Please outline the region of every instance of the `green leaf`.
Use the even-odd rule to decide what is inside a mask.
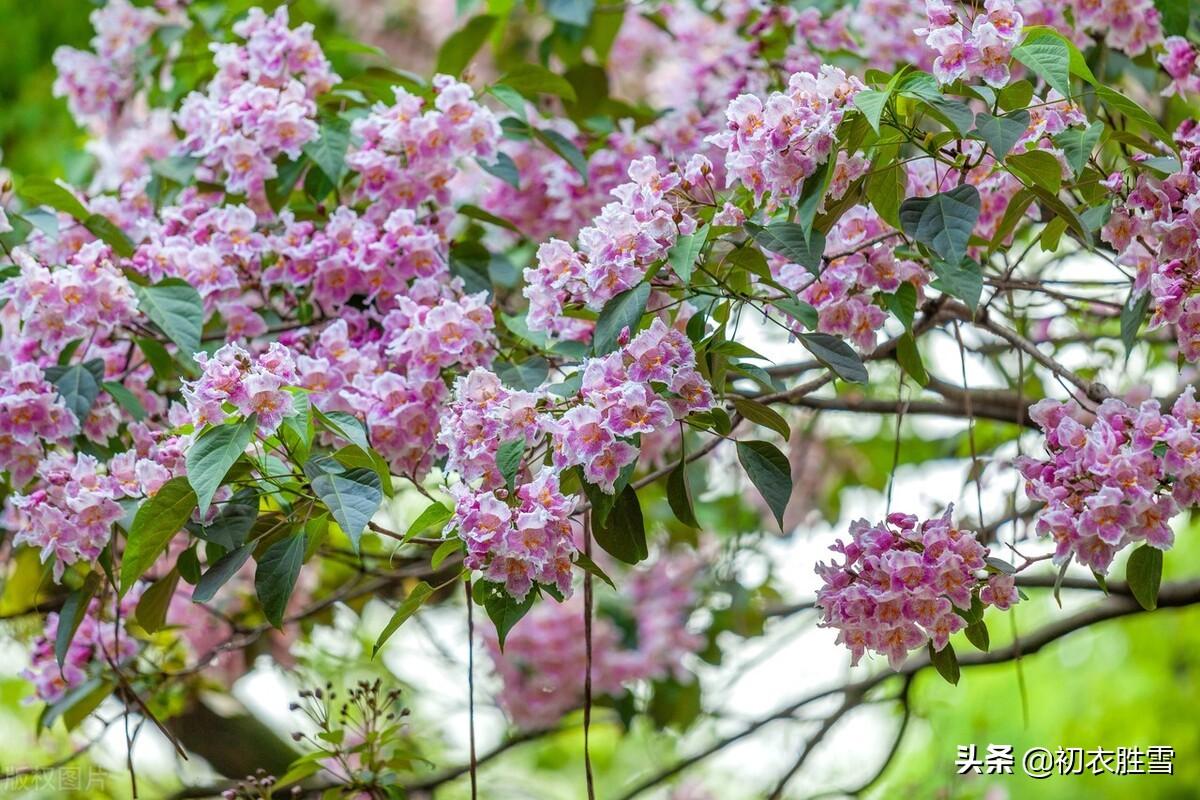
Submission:
[[[869,174],[866,183],[866,196],[880,217],[894,227],[900,228],[899,210],[904,200],[907,187],[907,174],[902,164],[897,162]]]
[[[738,412],[746,419],[756,424],[761,425],[777,432],[783,437],[785,441],[790,439],[791,433],[789,425],[781,415],[769,406],[748,398],[738,398],[734,397],[733,403]]]
[[[509,632],[532,607],[536,598],[536,592],[530,591],[521,602],[509,595],[502,585],[485,581],[480,581],[475,584],[473,592],[477,601],[483,606],[496,629],[499,647],[502,651]]]
[[[68,188],[63,185],[49,179],[40,177],[31,177],[22,182],[19,192],[26,200],[35,205],[44,205],[67,214],[81,222],[89,217],[90,213]]]
[[[563,135],[552,129],[545,129],[531,128],[533,135],[546,146],[565,160],[587,181],[587,160],[577,146]]]
[[[323,428],[365,451],[371,451],[366,428],[362,421],[352,414],[342,411],[335,411],[323,412],[314,406],[312,409],[315,421]]]
[[[931,641],[928,645],[929,657],[932,664],[940,675],[950,684],[957,685],[960,678],[960,667],[953,646],[948,642],[942,650],[935,650]]]
[[[308,162],[304,157],[293,160],[281,159],[276,162],[277,176],[265,183],[265,193],[271,208],[277,213],[285,206]]]
[[[435,501],[423,510],[421,514],[411,523],[406,532],[403,541],[406,542],[432,528],[442,529],[453,516],[453,512],[443,504]]]
[[[969,240],[980,212],[980,197],[977,189],[972,185],[964,184],[949,191],[928,197],[906,199],[901,207],[900,216],[904,232],[913,239],[928,246],[946,261],[957,264],[965,257]]]
[[[259,510],[259,496],[255,488],[245,488],[236,492],[229,501],[225,502],[214,520],[195,532],[199,537],[229,550],[238,548],[246,541],[246,537],[257,521]]]
[[[168,278],[152,286],[134,286],[140,309],[179,347],[183,358],[189,358],[200,349],[201,334],[204,322],[204,310],[202,300],[197,290],[185,281],[177,278]]]
[[[799,322],[807,329],[814,330],[818,324],[818,313],[815,308],[806,302],[787,298],[781,298],[770,301],[772,305]]]
[[[582,551],[577,551],[575,559],[575,564],[586,572],[602,580],[615,590],[617,588],[612,580],[587,554]]]
[[[637,326],[646,309],[651,290],[649,283],[644,282],[610,299],[600,313],[596,323],[593,335],[593,351],[595,356],[602,356],[616,349],[619,335],[627,327],[631,336],[636,332]]]
[[[648,549],[642,512],[636,492],[632,487],[627,485],[616,498],[612,508],[602,522],[594,524],[593,535],[598,545],[615,558],[629,564],[636,564],[648,557]]]
[[[819,361],[845,381],[857,383],[868,383],[868,373],[861,359],[849,345],[839,338],[823,333],[806,333],[797,335],[800,343]]]
[[[117,255],[128,258],[134,254],[135,248],[134,244],[122,230],[108,218],[99,214],[92,214],[82,221],[83,226],[99,239],[108,244]]]
[[[1033,150],[1023,153],[1011,155],[1004,161],[1008,169],[1026,184],[1039,187],[1050,193],[1057,193],[1062,187],[1062,166],[1056,157],[1050,153],[1042,150]]]
[[[587,27],[590,23],[595,6],[595,0],[544,0],[546,11],[551,18],[559,22],[578,27]]]
[[[1071,52],[1066,40],[1056,35],[1046,35],[1046,31],[1033,31],[1027,35],[1024,41],[1013,50],[1012,56],[1031,70],[1065,98],[1071,96],[1070,81],[1070,66]]]
[[[372,651],[373,658],[387,641],[424,603],[433,593],[432,587],[424,580],[415,585],[404,600],[400,603],[384,628],[377,638]]]
[[[897,341],[896,357],[901,368],[919,384],[923,386],[928,385],[928,377],[914,336],[911,331],[906,331]]]
[[[267,619],[274,627],[281,628],[286,607],[293,591],[304,560],[306,537],[301,533],[277,541],[269,547],[258,561],[255,576],[255,588],[260,604]]]
[[[876,133],[880,133],[880,119],[890,97],[890,91],[873,90],[869,89],[860,91],[856,94],[853,100],[854,105],[858,108]]]
[[[59,613],[54,649],[56,661],[60,668],[63,666],[71,641],[87,612],[88,607],[100,586],[100,573],[92,572],[87,577],[81,587],[68,594]]]
[[[496,453],[496,465],[504,479],[507,488],[510,495],[515,489],[516,478],[526,449],[525,436],[514,439],[507,440],[501,443]]]
[[[83,364],[77,364],[66,367],[50,367],[45,370],[45,376],[56,388],[66,406],[73,412],[82,428],[99,393],[99,381],[97,377],[97,370],[102,380],[104,364],[97,359]]]
[[[739,460],[746,473],[765,501],[775,517],[781,529],[784,530],[784,515],[793,490],[790,465],[786,457],[773,445],[764,441],[737,441],[737,452]]]
[[[339,117],[331,117],[324,120],[321,125],[318,138],[304,145],[303,151],[317,166],[334,185],[338,185],[346,171],[345,160],[350,141],[350,124]]]
[[[482,169],[516,189],[520,189],[521,180],[518,168],[514,161],[506,153],[497,152],[495,161],[491,163],[477,158],[477,162]]]
[[[499,79],[499,83],[510,87],[531,100],[536,102],[541,94],[553,95],[572,103],[578,101],[575,90],[567,79],[538,64],[526,63],[518,66]]]
[[[904,326],[907,330],[911,330],[917,305],[917,296],[915,288],[911,283],[906,281],[901,284],[894,293],[881,295],[884,303],[893,314]]]
[[[475,56],[493,30],[497,21],[496,16],[480,15],[469,20],[464,27],[449,36],[438,51],[435,72],[456,76],[462,72]]]
[[[147,589],[139,599],[135,611],[136,622],[148,633],[153,633],[159,630],[165,625],[167,611],[181,575],[177,567],[173,569]]]
[[[1030,115],[1028,111],[1022,109],[1009,114],[997,117],[987,113],[978,113],[975,118],[976,133],[989,147],[996,159],[1004,159],[1029,127]]]
[[[253,414],[248,418],[232,421],[219,426],[211,426],[202,432],[186,453],[187,478],[195,492],[201,517],[206,516],[213,497],[236,460],[242,456],[253,437],[257,424],[257,416]]]
[[[178,476],[167,481],[156,494],[145,501],[138,509],[129,530],[120,570],[120,595],[124,595],[161,554],[172,537],[182,529],[190,518],[197,505],[197,498],[186,477]]]
[[[830,157],[816,171],[805,179],[796,207],[796,217],[806,234],[812,231],[817,212],[825,197],[834,171],[835,157]]]
[[[116,683],[96,677],[90,679],[68,691],[62,699],[46,707],[38,721],[38,730],[49,729],[61,716],[67,731],[71,731],[92,713],[115,689]]]
[[[103,388],[121,408],[131,415],[135,421],[141,421],[146,417],[147,412],[139,399],[121,383],[114,381],[108,381],[101,384]]]
[[[935,288],[961,300],[974,312],[978,308],[983,286],[982,268],[976,261],[968,259],[956,265],[934,260],[931,266],[938,279],[931,285]]]
[[[1127,358],[1137,341],[1139,330],[1147,315],[1151,295],[1150,291],[1143,291],[1139,296],[1132,292],[1126,302],[1122,307],[1120,319],[1121,331],[1121,338],[1125,348]]]
[[[243,566],[255,549],[256,543],[251,542],[242,545],[224,555],[203,574],[195,586],[191,596],[193,602],[201,603],[210,601],[218,590],[230,580]]]
[[[1173,138],[1166,131],[1153,116],[1138,104],[1114,90],[1106,86],[1098,85],[1095,89],[1096,94],[1101,103],[1111,111],[1119,112],[1129,119],[1137,122],[1149,132],[1155,139],[1175,149]]]
[[[767,250],[780,254],[791,261],[804,267],[815,276],[820,276],[823,255],[825,248],[825,237],[820,231],[813,231],[807,235],[801,225],[785,222],[776,222],[764,227],[751,223],[746,223],[745,227],[755,242]]]
[[[501,361],[496,363],[495,370],[502,383],[511,388],[527,391],[534,391],[545,381],[549,373],[549,363],[543,356],[532,356],[517,363],[512,363]]]
[[[969,623],[964,630],[967,639],[979,650],[986,652],[990,649],[990,635],[985,622],[981,618],[979,620]]]
[[[1153,610],[1157,608],[1158,594],[1161,582],[1163,562],[1163,551],[1144,543],[1132,552],[1126,566],[1126,580],[1134,597],[1145,610]]]
[[[457,537],[452,537],[438,546],[430,558],[430,565],[432,569],[437,570],[446,558],[452,554],[461,550],[463,544],[462,540]]]
[[[379,476],[373,470],[358,468],[339,474],[325,472],[316,476],[311,482],[313,491],[329,509],[334,518],[350,540],[356,553],[363,532],[380,507],[383,497]]]
[[[707,239],[708,229],[706,228],[691,234],[679,237],[668,253],[667,262],[685,285],[690,283],[695,264],[701,253]]]
[[[1159,12],[1164,36],[1187,36],[1190,27],[1192,7],[1194,0],[1155,0],[1155,5]]]
[[[1104,129],[1104,124],[1098,121],[1085,128],[1072,127],[1052,137],[1052,141],[1061,148],[1075,176],[1079,175],[1096,145],[1099,141]]]

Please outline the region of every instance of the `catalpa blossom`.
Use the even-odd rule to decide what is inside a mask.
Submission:
[[[46,380],[42,371],[35,363],[8,364],[0,373],[0,470],[8,471],[12,485],[22,487],[33,477],[44,454],[45,445],[66,444],[79,430],[79,422],[72,411],[62,402],[57,389]]]
[[[919,522],[917,516],[893,512],[882,522],[873,525],[864,519],[850,525],[851,541],[838,540],[831,548],[843,557],[843,563],[818,563],[816,570],[825,584],[817,592],[816,606],[822,611],[821,626],[838,629],[838,642],[850,649],[854,666],[867,651],[886,656],[891,667],[898,671],[911,651],[929,644],[937,651],[946,648],[950,635],[966,627],[966,616],[975,600],[984,607],[1008,608],[1019,600],[1011,574],[984,574],[989,551],[972,532],[959,529],[952,521],[950,507],[943,516]]]
[[[824,65],[816,74],[803,72],[790,76],[787,91],[771,93],[765,101],[752,94],[743,94],[730,102],[726,111],[726,129],[707,140],[725,152],[724,162],[729,186],[740,184],[752,192],[757,203],[769,194],[771,208],[799,195],[805,179],[830,159],[838,127],[847,111],[853,110],[853,97],[865,87],[859,79],[834,66]]]
[[[685,677],[684,659],[703,648],[705,638],[689,630],[687,624],[698,599],[693,582],[703,564],[692,552],[664,552],[652,563],[629,572],[627,587],[620,598],[623,613],[628,615],[632,635],[626,637],[601,605],[594,617],[592,627],[592,684],[594,695],[616,696],[635,681]],[[553,726],[563,715],[582,704],[587,658],[582,605],[577,595],[563,603],[543,603],[536,606],[510,630],[502,652],[494,630],[485,627],[482,636],[503,686],[498,698],[501,706],[517,725],[528,730]]]
[[[292,397],[285,387],[297,385],[298,377],[292,356],[286,347],[275,341],[260,355],[255,357],[236,344],[229,343],[217,350],[211,357],[202,352],[194,356],[203,373],[198,380],[185,383],[182,392],[197,431],[207,425],[223,425],[229,415],[223,406],[230,403],[241,417],[257,416],[257,428],[263,436],[272,433],[292,410]]]
[[[506,591],[518,601],[523,600],[535,583],[553,586],[563,595],[571,595],[572,558],[576,551],[571,520],[576,497],[561,494],[557,477],[551,470],[543,469],[535,478],[516,487],[513,497],[502,498],[497,491],[475,491],[466,484],[457,484],[451,491],[455,499],[455,511],[446,532],[456,531],[466,544],[467,554],[464,563],[467,568],[482,571],[484,578],[504,585]]]
[[[578,304],[597,311],[615,296],[641,283],[649,266],[666,256],[679,237],[696,231],[697,220],[674,207],[672,195],[686,179],[678,171],[661,171],[654,157],[647,156],[631,162],[628,172],[630,180],[611,191],[617,201],[606,204],[592,224],[578,232],[578,251],[562,240],[552,239],[538,247],[536,266],[526,268],[524,296],[529,300],[528,326],[534,331],[544,331],[564,339],[584,340],[593,327],[587,322],[567,316],[564,311],[567,304]],[[696,155],[683,172],[699,174],[708,159]]]
[[[1073,559],[1104,575],[1117,552],[1140,541],[1164,551],[1173,545],[1174,535],[1169,522],[1181,509],[1196,505],[1200,498],[1200,409],[1189,386],[1167,414],[1151,399],[1134,408],[1117,399],[1106,399],[1090,421],[1077,404],[1042,399],[1029,412],[1045,433],[1045,458],[1021,457],[1015,463],[1026,480],[1026,495],[1045,504],[1036,515],[1037,532],[1054,538],[1056,563]]]
[[[1012,50],[1020,40],[1025,22],[1014,0],[988,0],[981,11],[974,13],[953,0],[926,0],[928,27],[916,30],[917,34],[925,37],[926,45],[937,54],[932,65],[933,75],[943,84],[978,78],[997,88],[1005,86],[1010,78],[1009,66]]]

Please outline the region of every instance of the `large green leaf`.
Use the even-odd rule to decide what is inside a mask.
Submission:
[[[381,505],[383,494],[379,477],[373,470],[358,468],[341,473],[323,472],[312,479],[312,487],[317,496],[324,502],[357,551],[362,533]]]
[[[257,424],[256,414],[250,417],[207,428],[193,443],[186,455],[187,478],[195,492],[201,517],[207,514],[211,500],[236,460],[244,453],[254,434]]]
[[[542,94],[553,95],[572,103],[577,101],[576,91],[567,79],[538,64],[526,63],[517,66],[500,78],[499,84],[510,87],[529,99],[537,101]]]
[[[969,240],[980,212],[980,197],[977,189],[972,185],[964,184],[948,191],[928,197],[906,199],[901,207],[900,216],[904,232],[917,241],[928,246],[945,260],[952,263],[958,263],[965,257]]]
[[[880,119],[890,97],[890,92],[886,91],[868,89],[857,92],[853,100],[854,104],[871,126],[874,131],[878,134],[880,130]]]
[[[975,132],[981,140],[987,143],[996,158],[1003,159],[1011,150],[1029,127],[1030,115],[1028,111],[1022,109],[1003,116],[993,116],[987,113],[978,113],[975,118]]]
[[[931,266],[938,279],[931,285],[936,288],[963,301],[973,312],[977,309],[983,289],[982,267],[971,258],[956,264],[934,260]]]
[[[303,151],[321,170],[335,186],[339,183],[346,170],[345,159],[350,141],[350,128],[346,121],[336,117],[331,117],[322,122],[318,138],[304,145]]]
[[[496,16],[480,15],[469,20],[464,27],[453,33],[445,40],[438,53],[435,72],[458,76],[475,56],[493,30],[497,21]]]
[[[424,603],[433,594],[433,589],[428,583],[421,581],[411,590],[405,600],[400,603],[384,628],[377,638],[372,651],[372,656],[378,653],[386,642]]]
[[[507,489],[510,494],[514,491],[516,479],[526,448],[525,436],[520,437],[502,442],[497,450],[496,459],[496,465],[504,479]]]
[[[304,559],[306,540],[305,534],[300,533],[278,541],[271,545],[258,561],[255,577],[256,592],[267,620],[277,628],[281,628],[286,607],[293,591]]]
[[[1013,50],[1012,54],[1014,58],[1026,66],[1064,97],[1070,97],[1070,71],[1071,51],[1066,41],[1059,36],[1047,35],[1042,31],[1034,31],[1029,34],[1024,41]]]
[[[819,276],[825,247],[825,236],[819,231],[814,230],[808,235],[800,224],[784,222],[775,222],[764,227],[751,223],[746,223],[745,228],[759,245],[768,250],[782,255],[791,261],[804,267],[815,276]]]
[[[508,634],[512,628],[532,607],[537,596],[532,590],[521,600],[514,599],[501,584],[485,581],[477,581],[473,588],[473,596],[475,601],[483,606],[496,629],[499,646],[502,652]]]
[[[1085,128],[1077,127],[1071,127],[1053,137],[1053,142],[1061,148],[1074,174],[1079,175],[1104,131],[1104,124],[1098,121]]]
[[[90,213],[68,188],[48,178],[32,177],[21,182],[19,193],[27,200],[36,205],[44,205],[67,214],[81,222],[89,217]]]
[[[1127,119],[1135,121],[1144,127],[1155,139],[1173,148],[1175,147],[1173,139],[1154,117],[1137,103],[1114,90],[1106,86],[1098,85],[1095,89],[1096,94],[1101,103],[1111,111],[1115,111],[1124,115]]]
[[[98,359],[94,359],[82,364],[77,364],[66,367],[50,367],[45,370],[45,377],[55,386],[67,407],[73,412],[82,427],[98,395],[100,383],[103,379],[104,363]]]
[[[1024,153],[1010,155],[1005,161],[1006,166],[1026,185],[1040,188],[1051,194],[1057,194],[1062,186],[1062,166],[1056,157],[1050,153],[1042,150],[1032,150]]]
[[[810,353],[842,379],[851,382],[867,384],[869,375],[861,359],[851,347],[839,338],[824,333],[805,333],[798,336],[799,341]]]
[[[739,460],[748,476],[762,496],[782,529],[784,528],[784,516],[793,488],[789,461],[774,445],[764,441],[737,441],[737,452]]]
[[[1158,594],[1161,581],[1163,561],[1163,551],[1144,543],[1130,555],[1126,568],[1126,580],[1135,598],[1144,609],[1151,610],[1157,608]]]
[[[624,328],[628,328],[631,336],[636,332],[637,325],[645,312],[651,290],[648,282],[644,282],[610,299],[601,311],[596,323],[593,335],[593,351],[595,355],[602,356],[616,349],[619,336]]]
[[[596,524],[593,529],[593,535],[598,545],[615,558],[629,564],[635,564],[649,557],[642,512],[636,492],[631,486],[625,486],[614,502],[613,506],[601,524]]]
[[[252,542],[243,545],[225,554],[201,576],[192,593],[191,599],[197,603],[210,601],[218,590],[232,578],[243,566],[255,549],[256,543]]]
[[[148,499],[139,507],[128,532],[124,554],[121,559],[120,580],[120,591],[123,596],[162,553],[170,539],[184,527],[197,506],[197,497],[186,477],[178,476],[167,481],[154,496]]]
[[[204,311],[202,299],[197,290],[185,281],[177,278],[168,278],[152,286],[134,286],[140,309],[180,348],[182,357],[189,358],[200,349],[201,334],[204,322]]]

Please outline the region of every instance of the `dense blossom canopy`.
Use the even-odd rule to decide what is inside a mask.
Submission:
[[[180,715],[210,681],[237,677],[252,642],[306,636],[329,606],[382,599],[395,607],[376,650],[425,604],[478,606],[467,637],[489,655],[503,709],[518,728],[545,729],[594,702],[686,729],[684,697],[700,696],[699,667],[786,610],[775,575],[751,577],[764,532],[837,512],[843,454],[799,408],[897,415],[881,437],[892,474],[902,458],[905,415],[932,413],[967,421],[973,480],[999,475],[1024,487],[1002,515],[938,485],[938,508],[854,522],[816,569],[815,608],[857,665],[870,652],[907,675],[929,663],[954,683],[960,666],[951,638],[989,649],[987,621],[1019,604],[1029,567],[1084,565],[1102,582],[1129,550],[1126,592],[1153,608],[1174,519],[1200,502],[1200,408],[1188,383],[1200,354],[1200,59],[1184,17],[1151,0],[862,0],[856,3],[547,2],[460,18],[431,66],[336,43],[290,12],[184,0],[110,0],[93,11],[91,49],[60,48],[54,88],[86,135],[92,166],[79,185],[24,175],[0,208],[0,442],[6,569],[48,573],[24,607],[48,612],[24,673],[49,716],[78,722],[112,694],[139,715]],[[356,752],[324,769],[351,793],[407,784],[418,770],[399,721],[384,746]],[[968,386],[968,348],[1005,383],[987,391]],[[366,685],[350,698],[363,715],[386,695]],[[1063,355],[1068,340],[1124,346]],[[290,777],[300,783],[322,768],[311,757]]]

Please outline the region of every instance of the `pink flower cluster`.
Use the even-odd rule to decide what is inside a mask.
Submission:
[[[64,268],[52,269],[44,266],[22,248],[15,249],[13,256],[20,269],[19,274],[0,285],[0,298],[9,300],[19,311],[23,324],[23,337],[47,354],[57,356],[60,349],[70,341],[106,337],[118,327],[132,320],[138,315],[135,297],[128,280],[112,262],[110,248],[102,242],[95,241],[84,245],[68,259]]]
[[[93,456],[54,451],[36,467],[40,487],[26,494],[14,495],[10,501],[18,522],[15,544],[26,544],[39,548],[44,562],[54,558],[54,578],[59,580],[67,566],[80,561],[94,561],[111,539],[111,525],[123,517],[124,511],[116,501],[124,497],[152,495],[171,475],[171,471],[158,460],[139,456],[133,452],[116,456],[106,470]]]
[[[1059,564],[1070,558],[1105,574],[1118,550],[1140,541],[1162,550],[1170,549],[1175,537],[1168,523],[1181,509],[1200,503],[1200,409],[1190,385],[1167,414],[1151,399],[1134,408],[1115,398],[1103,401],[1091,422],[1077,404],[1042,400],[1031,409],[1031,416],[1045,432],[1047,458],[1022,457],[1015,463],[1026,480],[1026,495],[1045,504],[1036,517],[1038,533],[1051,536],[1056,544],[1055,559]]]
[[[89,678],[89,670],[93,664],[123,663],[134,657],[140,649],[140,643],[126,631],[125,622],[134,612],[143,590],[142,584],[137,584],[119,602],[119,620],[113,618],[113,601],[96,598],[91,601],[71,641],[61,668],[55,658],[55,644],[60,618],[57,612],[47,614],[43,632],[34,642],[29,666],[20,673],[21,677],[33,683],[37,697],[48,704],[59,701],[73,688],[82,684]]]
[[[152,9],[136,7],[126,0],[111,0],[92,12],[89,17],[96,34],[91,41],[94,52],[84,51],[69,47],[59,47],[54,53],[53,62],[58,74],[53,89],[55,97],[65,97],[72,116],[102,135],[114,125],[125,104],[134,95],[137,52],[165,20]]]
[[[64,444],[79,431],[79,422],[72,411],[61,402],[56,388],[45,380],[42,370],[35,363],[19,363],[5,366],[0,372],[0,470],[8,470],[12,486],[22,487],[33,477],[44,454],[44,444]]]
[[[571,594],[572,558],[576,551],[571,520],[576,498],[561,494],[557,477],[550,469],[543,469],[532,480],[516,487],[515,496],[504,500],[505,490],[476,492],[463,483],[452,488],[456,503],[454,516],[447,526],[447,531],[456,530],[468,547],[464,563],[469,569],[482,570],[484,578],[504,585],[507,592],[519,601],[523,600],[536,582],[554,586],[564,595]]]
[[[847,338],[864,351],[873,350],[877,335],[888,315],[875,302],[877,295],[895,293],[903,283],[912,284],[920,296],[929,279],[928,269],[916,262],[896,258],[894,242],[885,238],[892,229],[867,206],[856,206],[845,213],[830,231],[826,247],[831,253],[818,279],[805,268],[793,263],[772,263],[772,274],[780,284],[797,292],[799,297],[818,311],[818,331]]]
[[[496,450],[502,442],[524,437],[528,446],[533,444],[540,434],[543,424],[537,408],[539,396],[531,392],[511,390],[504,387],[497,376],[483,368],[476,368],[466,375],[455,380],[453,400],[443,414],[436,439],[448,451],[446,468],[458,473],[465,482],[480,481],[485,490],[504,486],[505,480],[496,465]]]
[[[703,637],[688,632],[687,623],[697,599],[692,585],[702,562],[690,554],[665,553],[650,568],[641,568],[629,574],[628,611],[633,620],[632,644],[626,642],[614,621],[598,610],[592,624],[592,681],[594,694],[616,696],[633,681],[685,676],[683,660],[703,646]],[[509,633],[502,653],[493,630],[485,627],[483,637],[503,686],[499,698],[500,704],[519,727],[530,729],[549,727],[583,702],[586,656],[582,605],[578,595],[563,603],[539,603]]]
[[[1175,135],[1182,151],[1182,169],[1168,176],[1160,177],[1141,170],[1123,202],[1118,202],[1102,232],[1103,238],[1117,250],[1119,263],[1135,268],[1134,291],[1139,294],[1150,293],[1150,328],[1173,325],[1182,357],[1191,362],[1200,360],[1200,297],[1196,293],[1200,283],[1197,278],[1200,262],[1200,129],[1193,120],[1184,120]],[[1108,189],[1118,196],[1126,191],[1123,173],[1114,173],[1107,182]]]
[[[182,151],[200,156],[210,179],[221,181],[230,194],[260,195],[264,182],[277,174],[275,159],[282,154],[293,160],[299,157],[304,145],[318,136],[316,97],[339,81],[313,37],[313,27],[309,22],[290,30],[286,6],[280,6],[272,16],[255,7],[232,30],[246,42],[212,45],[217,72],[204,93],[194,91],[185,98],[175,118],[184,135]]]
[[[1012,50],[1020,40],[1024,22],[1015,0],[986,0],[983,9],[971,19],[965,5],[952,0],[925,0],[929,26],[915,32],[925,37],[927,46],[937,53],[932,66],[934,75],[942,84],[979,77],[992,87],[1000,88],[1008,83],[1010,76],[1009,64]]]
[[[1102,39],[1108,47],[1134,57],[1140,55],[1148,48],[1158,45],[1162,40],[1161,15],[1154,0],[1069,0],[1069,5],[1074,21],[1074,27],[1064,23],[1056,25],[1066,36],[1077,35],[1085,31],[1091,33],[1097,40]],[[1040,5],[1054,6],[1046,0],[1040,0]]]
[[[1184,37],[1174,36],[1166,39],[1164,43],[1164,50],[1158,57],[1159,62],[1173,81],[1163,92],[1168,95],[1178,93],[1182,95],[1193,94],[1200,90],[1200,66],[1196,47]]]
[[[695,353],[686,336],[676,328],[669,328],[659,317],[650,326],[622,348],[602,358],[588,360],[584,366],[581,389],[582,402],[568,409],[559,418],[544,420],[543,425],[552,435],[552,454],[554,465],[561,470],[577,465],[582,467],[584,479],[611,494],[622,470],[638,458],[638,448],[629,442],[635,437],[663,430],[692,411],[708,410],[714,403],[711,387],[695,368]],[[653,388],[654,383],[663,384],[673,397],[664,400]]]
[[[552,239],[540,246],[537,253],[537,265],[526,269],[524,295],[529,301],[528,323],[531,330],[548,332],[566,339],[585,340],[591,329],[591,323],[566,316],[563,312],[567,303],[579,303],[593,310],[600,310],[608,300],[640,283],[650,265],[666,256],[678,237],[691,234],[697,227],[697,220],[673,207],[671,196],[684,180],[699,179],[708,162],[701,156],[694,157],[681,176],[678,172],[661,173],[652,155],[633,161],[628,170],[631,181],[611,191],[617,201],[606,204],[591,226],[578,232],[579,251],[562,240]]]
[[[798,195],[805,179],[831,156],[837,130],[846,112],[853,109],[853,97],[865,87],[856,77],[848,76],[841,68],[823,65],[817,74],[802,72],[790,76],[786,92],[773,92],[765,102],[755,95],[744,94],[731,101],[726,111],[727,128],[708,140],[724,151],[728,185],[741,184],[752,192],[757,203],[766,193],[771,195],[770,208]]]
[[[919,522],[916,516],[894,512],[877,525],[861,519],[850,526],[851,541],[839,540],[830,548],[844,557],[844,562],[818,563],[817,572],[825,583],[817,593],[816,605],[823,613],[821,626],[838,629],[837,641],[850,649],[854,666],[867,651],[887,656],[891,668],[898,670],[910,652],[931,642],[935,650],[943,650],[952,634],[966,627],[965,614],[976,596],[982,605],[1006,609],[1019,600],[1012,575],[999,573],[980,578],[989,551],[972,532],[959,529],[951,520],[952,507],[941,517]]]
[[[394,87],[395,101],[393,105],[376,104],[369,115],[353,122],[352,133],[361,143],[346,158],[346,165],[360,176],[358,195],[375,202],[384,213],[399,208],[413,209],[431,198],[441,206],[451,202],[449,184],[458,173],[457,160],[474,156],[489,161],[494,158],[501,131],[495,115],[476,101],[471,87],[446,75],[436,75],[432,81],[435,93],[434,108],[423,111],[425,100],[401,87]]]
[[[197,431],[208,425],[223,425],[229,417],[224,404],[231,404],[243,418],[256,413],[258,431],[265,436],[274,432],[285,416],[293,412],[292,396],[286,389],[299,381],[292,355],[286,347],[275,341],[257,358],[236,344],[230,343],[223,346],[211,356],[203,352],[194,355],[203,372],[198,380],[185,383],[182,392]]]

